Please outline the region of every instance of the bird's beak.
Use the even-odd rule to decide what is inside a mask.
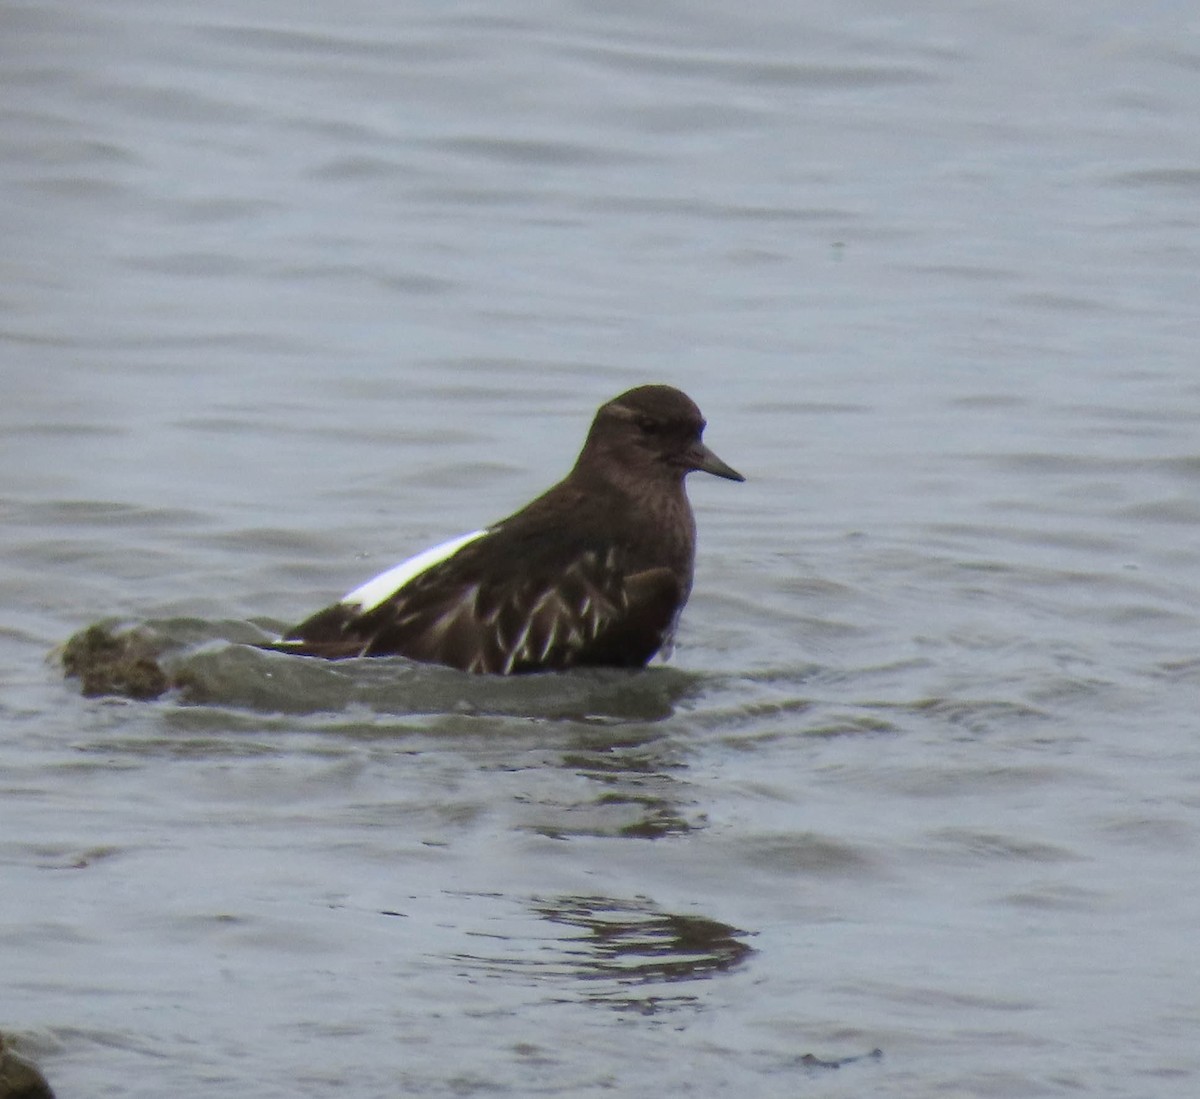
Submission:
[[[740,482],[745,481],[745,477],[725,463],[706,446],[702,443],[698,443],[688,453],[688,460],[691,468],[733,481]]]

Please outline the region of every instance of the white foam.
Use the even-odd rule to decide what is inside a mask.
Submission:
[[[463,535],[430,548],[396,565],[346,594],[340,603],[357,605],[364,613],[373,610],[404,585],[423,572],[450,557],[461,548],[486,534],[485,529]]]

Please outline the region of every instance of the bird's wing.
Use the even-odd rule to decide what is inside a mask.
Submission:
[[[329,658],[396,654],[471,671],[510,674],[583,665],[641,666],[647,662],[668,638],[683,593],[673,573],[664,567],[626,574],[618,550],[583,549],[571,558],[566,568],[508,568],[501,571],[487,569],[488,555],[476,552],[477,544],[467,544],[451,557],[421,572],[369,610],[342,601],[304,621],[273,649]]]

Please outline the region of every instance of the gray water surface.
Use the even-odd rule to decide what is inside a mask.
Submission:
[[[0,378],[0,593],[0,1027],[65,1096],[518,1096],[1189,1096],[1200,1088],[1196,933],[1200,918],[1200,405],[1196,294],[1200,255],[1200,27],[1188,4],[739,4],[343,4],[7,3],[0,12]],[[507,514],[563,475],[599,402],[647,380],[684,387],[709,417],[708,443],[750,480],[690,479],[700,532],[696,588],[669,666],[501,681],[387,660],[331,666],[262,654],[236,643],[302,617],[406,555]],[[148,703],[82,698],[46,654],[99,619],[148,625],[182,645],[198,692]]]

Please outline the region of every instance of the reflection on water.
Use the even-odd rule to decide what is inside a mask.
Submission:
[[[571,978],[588,983],[576,996],[585,1002],[646,1015],[699,1003],[697,996],[684,991],[663,992],[662,986],[702,980],[736,970],[755,952],[744,940],[748,933],[701,915],[664,912],[649,900],[566,896],[532,900],[531,911],[551,924],[568,930],[569,934],[540,942],[536,958],[522,958],[515,948],[510,956],[462,954],[457,959],[496,976],[510,971],[552,982],[563,995],[571,995],[562,979]]]
[[[703,978],[727,971],[744,962],[753,950],[741,940],[747,933],[706,917],[659,912],[650,902],[620,901],[602,897],[561,897],[537,902],[533,909],[549,921],[585,931],[587,938],[574,940],[579,975],[590,978],[610,978],[633,984]]]
[[[575,805],[569,817],[565,817],[552,829],[547,825],[540,830],[549,835],[609,835],[652,839],[689,832],[701,823],[704,816],[693,807],[697,798],[680,774],[685,765],[685,753],[679,741],[663,737],[631,739],[627,736],[608,743],[590,745],[587,750],[569,750],[562,755],[558,765],[570,769],[599,786],[600,792],[586,803]]]

